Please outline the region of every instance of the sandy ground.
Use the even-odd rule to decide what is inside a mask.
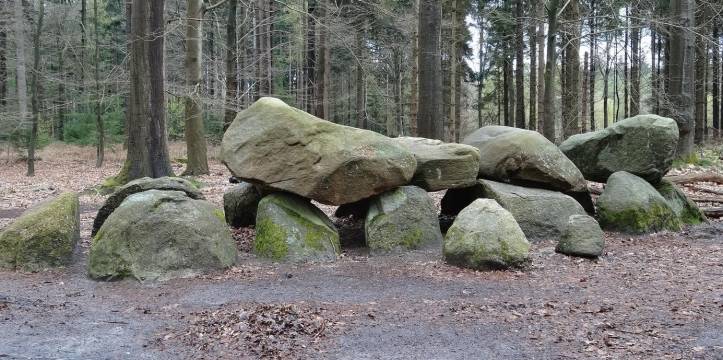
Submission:
[[[112,157],[103,169],[94,169],[92,159],[82,154],[40,161],[36,178],[25,178],[23,164],[0,165],[0,229],[31,204],[65,190],[82,191],[82,240],[71,267],[39,273],[0,272],[0,359],[56,358],[79,359],[259,358],[400,359],[723,359],[723,223],[716,222],[686,229],[679,233],[661,233],[636,237],[607,233],[606,253],[596,261],[566,257],[555,253],[552,241],[532,245],[532,265],[523,271],[475,272],[444,265],[439,249],[373,257],[357,246],[346,246],[343,257],[332,264],[282,265],[262,261],[242,250],[239,265],[227,271],[194,278],[143,284],[130,280],[106,283],[87,279],[85,269],[90,229],[95,213],[105,197],[94,189],[101,179],[117,172],[121,160]],[[198,178],[208,199],[220,205],[229,173],[214,161],[211,175]]]

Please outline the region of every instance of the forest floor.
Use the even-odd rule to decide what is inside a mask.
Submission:
[[[253,229],[235,231],[240,251],[239,265],[225,272],[159,283],[141,283],[131,280],[106,283],[88,280],[85,269],[92,220],[106,196],[97,191],[97,183],[119,171],[123,154],[109,153],[105,167],[94,169],[93,150],[54,145],[41,153],[34,178],[25,177],[24,163],[0,164],[0,230],[32,204],[66,190],[81,191],[81,240],[72,267],[37,273],[0,272],[0,359],[54,358],[77,359],[255,358],[410,359],[723,359],[723,221],[717,220],[676,233],[664,232],[639,237],[606,232],[606,254],[594,261],[557,255],[552,241],[532,244],[530,268],[518,271],[475,272],[445,265],[439,251],[420,251],[372,257],[347,237],[343,257],[333,264],[279,265],[257,259],[247,251]],[[212,174],[198,178],[208,199],[221,206],[223,191],[230,186],[226,168],[212,160]],[[677,173],[711,171],[710,167],[686,166]],[[181,157],[180,150],[172,148],[172,158]],[[720,164],[713,164],[712,171],[721,172]],[[174,164],[177,174],[183,165]]]

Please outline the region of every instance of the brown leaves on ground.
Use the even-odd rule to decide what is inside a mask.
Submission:
[[[162,336],[161,343],[179,342],[184,345],[192,347],[200,354],[249,354],[259,358],[274,358],[279,359],[304,358],[303,353],[305,349],[312,348],[334,324],[322,316],[322,309],[307,308],[295,305],[261,304],[249,304],[245,305],[226,306],[215,310],[208,310],[192,313],[183,327]]]

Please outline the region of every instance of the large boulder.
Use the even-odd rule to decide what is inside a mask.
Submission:
[[[597,221],[593,218],[587,215],[573,215],[568,218],[567,225],[556,247],[556,251],[563,254],[582,257],[596,257],[601,255],[605,244],[604,238],[604,234]]]
[[[228,225],[235,227],[243,227],[255,224],[258,204],[262,198],[262,194],[254,185],[244,182],[240,182],[239,184],[229,189],[224,193],[223,200],[225,218]]]
[[[575,135],[569,138],[560,145],[561,151],[576,164],[586,179],[599,182],[606,182],[609,176],[618,171],[625,171],[643,178],[652,183],[657,183],[670,169],[675,156],[679,133],[677,123],[672,119],[654,115],[639,115],[618,122],[607,128],[598,131]]]
[[[289,192],[327,204],[338,205],[357,201],[408,183],[415,173],[416,161],[413,154],[396,143],[391,139],[375,132],[334,124],[289,106],[276,98],[262,98],[238,115],[224,135],[221,147],[221,159],[233,174],[238,178],[273,189]]]
[[[582,206],[570,196],[551,190],[524,187],[487,180],[480,179],[474,187],[465,189],[449,190],[442,201],[442,213],[453,215],[456,210],[463,208],[477,198],[490,198],[496,200],[500,205],[511,213],[529,240],[534,241],[553,238],[558,239],[567,225],[567,219],[572,215],[582,215],[587,214]]]
[[[438,245],[442,244],[442,238],[436,208],[434,203],[425,190],[415,186],[404,186],[379,195],[371,200],[365,223],[366,243],[372,252],[387,252],[397,250],[416,249]]]
[[[91,278],[110,280],[128,277],[133,277],[139,280],[162,280],[193,275],[211,270],[228,268],[235,263],[237,256],[236,245],[224,220],[223,212],[207,201],[191,199],[184,192],[176,191],[149,190],[128,196],[107,219],[92,241],[88,258],[88,271]]]
[[[453,188],[459,188],[471,186],[475,183],[479,169],[480,155],[478,148],[467,145],[452,143],[446,143],[439,140],[411,137],[401,137],[393,139],[398,143],[413,153],[417,161],[417,168],[411,183],[428,191],[438,191]]]
[[[643,233],[664,230],[679,230],[681,225],[678,218],[665,199],[650,183],[639,177],[624,171],[614,173],[610,176],[603,192],[597,200],[598,212],[600,225],[605,229],[630,233]]]
[[[463,210],[459,214],[445,236],[443,250],[444,258],[447,263],[463,267],[480,270],[499,269],[524,265],[528,260],[529,243],[512,215],[493,200],[489,199],[477,199]]]
[[[462,142],[480,149],[481,157],[479,172],[480,177],[523,185],[528,185],[566,192],[587,192],[587,185],[582,174],[574,164],[551,142],[537,132],[528,130],[502,126],[485,126],[467,136]]]
[[[22,215],[0,232],[0,268],[34,271],[52,267],[62,266],[70,263],[75,246],[80,236],[79,199],[77,194],[68,192],[62,194],[55,198],[40,203],[25,211]]]
[[[704,214],[693,201],[692,201],[675,185],[671,182],[663,178],[655,187],[658,192],[665,198],[668,204],[682,224],[694,225],[702,223],[707,220]]]
[[[129,196],[133,194],[149,190],[157,190],[180,191],[184,192],[187,196],[193,199],[203,200],[205,198],[198,189],[189,181],[185,179],[176,177],[167,177],[153,178],[145,177],[131,181],[115,190],[108,198],[98,212],[94,221],[91,235],[95,236],[98,231],[111,213]]]
[[[340,243],[338,233],[330,219],[319,209],[308,200],[292,194],[282,193],[274,193],[263,198],[258,205],[256,224],[256,236],[253,246],[253,251],[259,256],[279,261],[301,262],[308,261],[334,261],[340,253]]]

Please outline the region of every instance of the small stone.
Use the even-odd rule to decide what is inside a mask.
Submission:
[[[604,247],[604,234],[597,221],[593,218],[587,215],[571,215],[568,219],[567,226],[564,230],[556,248],[557,252],[567,255],[585,257],[596,257],[601,255]]]

